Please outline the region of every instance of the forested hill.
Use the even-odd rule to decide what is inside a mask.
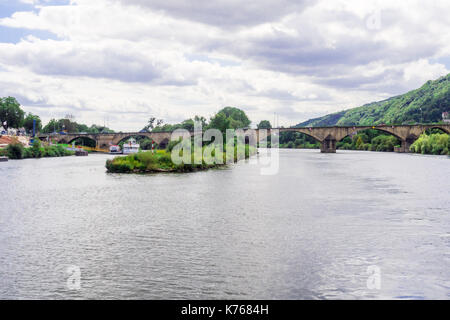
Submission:
[[[397,124],[416,123],[429,123],[442,121],[442,113],[450,110],[450,74],[433,81],[429,81],[420,88],[399,96],[393,97],[383,101],[371,103],[355,108],[313,119],[307,121],[299,124],[295,127],[313,126],[356,125]]]

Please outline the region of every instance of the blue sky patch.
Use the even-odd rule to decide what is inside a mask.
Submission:
[[[450,56],[446,56],[448,57],[443,57],[435,59],[430,59],[430,62],[434,64],[435,63],[437,63],[445,65],[447,69],[450,69]]]
[[[18,1],[8,0],[0,0],[0,18],[4,18],[9,17],[14,13],[20,11],[34,11],[34,6],[30,4],[23,3]]]
[[[26,11],[30,11],[37,12],[40,10],[36,8],[35,9],[34,5],[21,2],[17,0],[0,0],[0,18],[11,17],[15,12]],[[69,5],[71,1],[67,0],[44,0],[39,3],[40,6],[52,6]]]
[[[220,59],[214,58],[209,58],[208,56],[199,54],[185,54],[186,59],[191,62],[194,61],[200,61],[204,62],[217,63],[221,66],[238,66],[241,64],[231,60]]]
[[[15,28],[6,27],[0,26],[0,43],[18,43],[22,39],[30,35],[43,40],[54,39],[52,40],[57,40],[58,38],[56,35],[48,31],[42,30],[34,30]]]

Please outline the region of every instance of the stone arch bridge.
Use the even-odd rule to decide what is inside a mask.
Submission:
[[[117,145],[122,141],[137,136],[141,136],[146,137],[153,140],[159,145],[167,145],[171,138],[171,132],[154,132],[156,133],[148,132],[131,132],[129,133],[103,133],[87,134],[79,133],[57,134],[45,134],[39,135],[39,139],[44,140],[48,138],[58,143],[64,143],[71,144],[75,140],[82,138],[86,138],[95,141],[96,145],[96,149],[101,150],[109,150],[110,144]]]
[[[401,146],[398,152],[408,152],[411,145],[419,136],[427,130],[437,128],[445,132],[450,134],[450,124],[433,124],[419,125],[389,125],[367,126],[347,126],[323,127],[281,128],[279,132],[300,132],[312,137],[321,143],[321,152],[326,153],[336,153],[336,143],[340,141],[346,137],[361,131],[369,129],[374,129],[388,133],[398,138],[401,142]],[[257,137],[258,141],[262,139],[270,133],[264,134],[264,130],[259,133],[257,129]]]
[[[264,139],[269,135],[279,130],[279,132],[300,132],[312,137],[321,143],[321,152],[326,153],[336,153],[336,143],[346,137],[366,129],[376,129],[390,134],[398,138],[401,142],[401,146],[398,152],[409,152],[409,147],[425,130],[437,128],[445,132],[450,134],[450,124],[435,124],[423,125],[419,124],[417,125],[390,125],[368,126],[351,126],[317,127],[286,128],[270,129],[266,130],[262,129],[249,129],[245,130],[245,135],[260,141]],[[96,142],[96,148],[102,150],[108,149],[110,144],[117,144],[121,141],[134,136],[143,136],[153,140],[159,145],[165,146],[170,141],[172,132],[131,132],[127,133],[109,133],[87,134],[71,133],[63,135],[55,134],[40,135],[39,138],[43,140],[49,138],[59,143],[70,143],[79,138],[87,138]]]

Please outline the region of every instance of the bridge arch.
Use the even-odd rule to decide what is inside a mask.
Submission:
[[[296,132],[304,134],[312,138],[318,142],[320,143],[324,140],[317,136],[312,133],[311,130],[307,129],[297,129],[293,131]],[[288,130],[290,131],[284,131],[284,132],[288,132],[293,130]],[[283,132],[283,131],[280,130],[280,132]]]
[[[133,133],[135,134],[131,134],[123,135],[117,138],[113,139],[112,144],[118,145],[119,144],[122,142],[129,140],[130,138],[134,138],[139,137],[151,139],[151,138],[148,134],[142,133]]]
[[[370,130],[374,130],[379,131],[383,133],[386,133],[395,137],[401,141],[404,139],[404,138],[397,134],[393,132],[394,131],[392,127],[392,131],[390,130],[382,127],[378,127],[374,126],[375,127],[361,128],[356,127],[355,130],[350,133],[343,138],[338,141],[342,141],[345,138],[351,136],[354,132],[358,133],[364,131]]]
[[[82,139],[88,140],[93,142],[92,143],[91,145],[86,145],[86,147],[96,147],[97,143],[97,140],[93,137],[89,136],[86,136],[82,135],[84,136],[79,136],[68,138],[67,144],[71,144],[75,141]]]
[[[438,129],[444,133],[450,134],[450,129],[444,126],[437,125],[433,125],[428,127],[423,130],[422,134],[425,133],[427,133],[425,132],[431,130],[435,129]]]
[[[364,145],[360,148],[358,146],[358,150],[369,150],[366,146],[367,143],[372,142],[370,151],[394,151],[396,146],[401,146],[404,142],[405,138],[393,132],[394,128],[390,129],[377,127],[354,127],[349,129],[348,134],[343,137],[337,141],[337,149],[350,149],[354,150],[354,146],[349,146],[345,144],[353,144],[353,136],[358,134],[365,133],[369,139],[369,141],[363,141]],[[374,137],[370,135],[370,131],[376,131],[385,135],[393,137],[396,139],[392,146],[388,147],[389,149],[385,149],[386,144],[384,142],[379,140],[374,143],[373,140],[380,136]],[[350,138],[352,140],[345,140]],[[388,146],[391,144],[386,145]]]
[[[303,128],[294,128],[296,129],[288,128],[280,128],[279,131],[280,135],[283,133],[290,133],[288,132],[296,133],[300,133],[305,135],[311,138],[320,143],[324,140],[313,134],[309,129]]]
[[[169,138],[163,138],[158,144],[159,148],[164,149],[167,147],[170,141]]]

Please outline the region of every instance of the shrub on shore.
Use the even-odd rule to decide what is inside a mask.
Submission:
[[[396,146],[400,146],[401,142],[395,137],[391,135],[378,131],[374,129],[362,130],[364,131],[358,132],[354,137],[349,136],[338,142],[337,143],[337,149],[346,150],[376,151],[383,152],[393,152]]]
[[[15,144],[9,144],[7,148],[6,149],[6,153],[9,159],[22,159],[24,156],[24,148],[22,144],[18,143],[13,143]]]
[[[43,146],[42,148],[40,141],[35,140],[32,147],[26,148],[20,143],[10,144],[2,153],[7,156],[11,159],[26,159],[31,158],[54,157],[58,157],[69,156],[74,155],[74,152],[67,150],[61,146]]]
[[[446,134],[441,134],[437,133],[432,135],[423,134],[411,145],[410,150],[415,153],[427,154],[440,155],[450,155],[450,135]]]

